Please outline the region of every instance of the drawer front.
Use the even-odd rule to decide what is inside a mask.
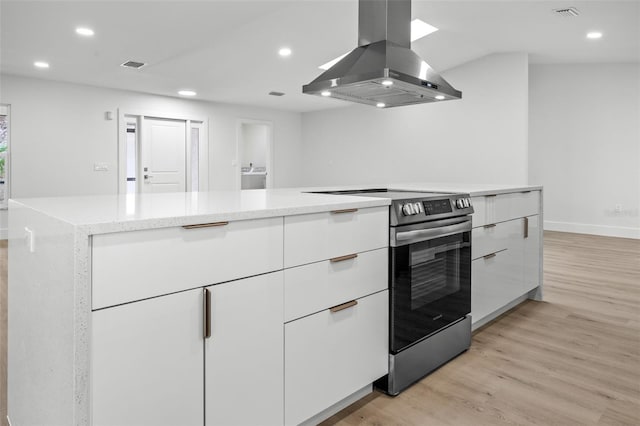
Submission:
[[[297,425],[388,373],[388,291],[386,290],[358,300],[358,304],[338,312],[325,311],[285,324],[285,425]]]
[[[495,222],[500,222],[520,218],[531,215],[535,215],[539,213],[539,202],[540,191],[531,191],[529,192],[521,192],[517,193],[501,194],[496,197],[495,214]]]
[[[532,191],[528,192],[511,194],[512,196],[511,206],[510,210],[511,218],[519,218],[534,215],[538,215],[540,212],[540,191]]]
[[[388,247],[388,206],[384,206],[343,212],[326,212],[314,214],[290,216],[284,218],[284,263],[285,267],[292,267],[337,257],[385,247]]]
[[[285,290],[284,296],[285,312],[285,321],[287,322],[303,316],[318,312],[327,308],[377,292],[388,288],[388,249],[384,248],[357,254],[353,257],[323,261],[284,270]]]
[[[178,227],[99,235],[93,236],[92,251],[92,307],[96,309],[202,286],[282,269],[283,218],[274,218],[231,222],[223,226],[188,229]]]
[[[508,247],[509,237],[508,227],[503,223],[499,223],[482,226],[472,229],[472,259],[476,259],[505,249]]]
[[[499,252],[494,256],[486,258],[482,257],[472,261],[472,322],[477,322],[524,294],[522,283],[523,276],[522,259],[517,250],[511,250],[507,249]]]
[[[479,227],[489,224],[493,224],[532,215],[539,214],[540,206],[540,191],[536,191],[509,193],[476,197],[472,197],[472,203],[474,208],[473,221],[473,227]]]

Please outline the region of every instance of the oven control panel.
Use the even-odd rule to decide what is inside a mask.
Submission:
[[[400,205],[400,211],[403,216],[412,216],[422,214],[429,216],[441,215],[450,213],[454,213],[455,210],[463,210],[471,207],[471,201],[469,197],[463,197],[461,198],[451,198],[430,200],[414,202],[406,202]]]

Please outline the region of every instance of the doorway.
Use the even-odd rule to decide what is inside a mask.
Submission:
[[[119,168],[119,192],[128,194],[143,193],[207,191],[208,187],[208,143],[205,130],[205,121],[179,118],[129,114],[120,114]]]
[[[237,151],[239,170],[237,182],[238,189],[262,189],[271,188],[273,180],[272,167],[272,155],[273,151],[272,130],[272,122],[242,119],[238,122],[238,146]]]

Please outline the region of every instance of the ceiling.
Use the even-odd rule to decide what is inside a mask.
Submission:
[[[177,97],[179,89],[191,89],[197,92],[196,99],[305,112],[343,106],[343,101],[303,95],[300,88],[322,73],[317,67],[357,46],[357,0],[300,0],[278,1],[265,0],[201,1],[2,1],[0,5],[0,71],[5,73],[143,92]],[[436,70],[443,71],[491,53],[504,52],[528,52],[531,63],[563,63],[640,62],[640,1],[515,1],[437,1],[413,0],[412,14],[440,30],[413,43],[412,48]],[[552,8],[576,7],[581,15],[571,18],[557,17]],[[118,66],[128,60],[142,61],[149,64],[138,71]],[[95,37],[83,38],[74,33],[77,26],[86,26],[95,30]],[[605,35],[599,40],[586,40],[586,32],[599,30]],[[281,58],[277,52],[284,45],[293,50],[291,57]],[[33,62],[42,59],[50,63],[50,69],[35,69]],[[268,95],[269,91],[285,92],[281,98]]]

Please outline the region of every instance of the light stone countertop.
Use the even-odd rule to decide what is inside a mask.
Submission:
[[[353,208],[364,208],[390,205],[390,199],[344,195],[311,194],[307,191],[385,188],[401,190],[468,193],[472,196],[536,190],[541,190],[542,186],[526,186],[452,183],[395,183],[391,184],[274,189],[239,191],[235,190],[186,193],[136,194],[126,195],[99,195],[43,198],[30,198],[11,200],[10,205],[15,209],[25,206],[73,225],[86,234],[97,234],[187,225],[192,224],[252,219],[324,212],[333,210]]]

